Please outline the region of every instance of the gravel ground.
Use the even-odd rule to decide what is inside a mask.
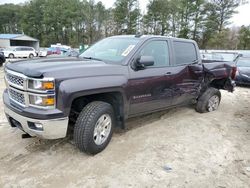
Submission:
[[[250,88],[237,88],[234,94],[222,91],[222,101],[219,110],[215,112],[203,114],[196,113],[193,107],[182,107],[129,120],[127,130],[116,130],[109,146],[101,153],[95,156],[89,156],[80,152],[68,139],[50,140],[41,140],[37,138],[21,139],[21,131],[10,127],[7,123],[3,113],[2,96],[0,100],[0,187],[193,187],[216,187],[220,188],[233,187],[250,187]],[[0,95],[4,89],[3,70],[0,67]]]

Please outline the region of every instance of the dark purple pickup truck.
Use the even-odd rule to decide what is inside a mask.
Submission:
[[[78,57],[62,58],[51,58],[22,61],[5,64],[5,77],[7,88],[3,94],[3,98],[5,106],[5,112],[11,126],[19,128],[25,132],[24,137],[35,136],[46,139],[56,139],[65,137],[72,131],[75,144],[80,150],[91,154],[95,154],[102,151],[109,144],[115,126],[125,127],[125,120],[131,117],[137,116],[195,102],[197,111],[201,113],[214,111],[218,108],[221,98],[220,88],[232,92],[235,85],[233,80],[236,72],[235,67],[225,63],[216,63],[202,64],[197,44],[191,40],[153,36],[114,36],[97,42]]]

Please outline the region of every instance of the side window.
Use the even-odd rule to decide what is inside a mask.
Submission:
[[[197,60],[197,54],[196,49],[194,44],[189,42],[180,42],[175,41],[174,43],[174,47],[175,61],[176,65],[190,64]]]
[[[168,45],[167,41],[152,41],[144,46],[140,52],[140,56],[152,56],[154,59],[154,63],[153,67],[160,67],[169,66],[169,54]]]

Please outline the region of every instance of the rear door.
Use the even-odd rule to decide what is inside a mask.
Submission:
[[[131,117],[136,114],[140,114],[158,110],[166,107],[171,105],[171,92],[169,89],[169,82],[167,74],[171,59],[170,56],[170,50],[168,40],[156,40],[156,39],[147,42],[139,51],[136,55],[135,59],[141,56],[149,56],[153,57],[155,62],[153,66],[146,67],[145,69],[136,71],[131,68],[130,71],[130,78],[128,84],[127,94],[130,102],[130,106],[129,113]]]
[[[23,52],[22,56],[23,54],[23,57],[29,57],[29,54],[32,53],[30,48],[26,47],[22,48]]]
[[[184,40],[172,39],[173,58],[173,62],[171,70],[172,85],[173,91],[173,98],[172,105],[177,105],[189,102],[197,97],[199,92],[204,75],[203,74],[203,68],[199,54],[197,44],[192,41]]]
[[[22,57],[23,51],[22,53],[22,48],[18,47],[16,49],[15,47],[14,54],[15,52],[14,56],[17,57]]]

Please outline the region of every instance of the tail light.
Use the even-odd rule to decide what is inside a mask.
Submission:
[[[231,76],[232,79],[234,80],[236,76],[237,72],[237,67],[232,67]]]

